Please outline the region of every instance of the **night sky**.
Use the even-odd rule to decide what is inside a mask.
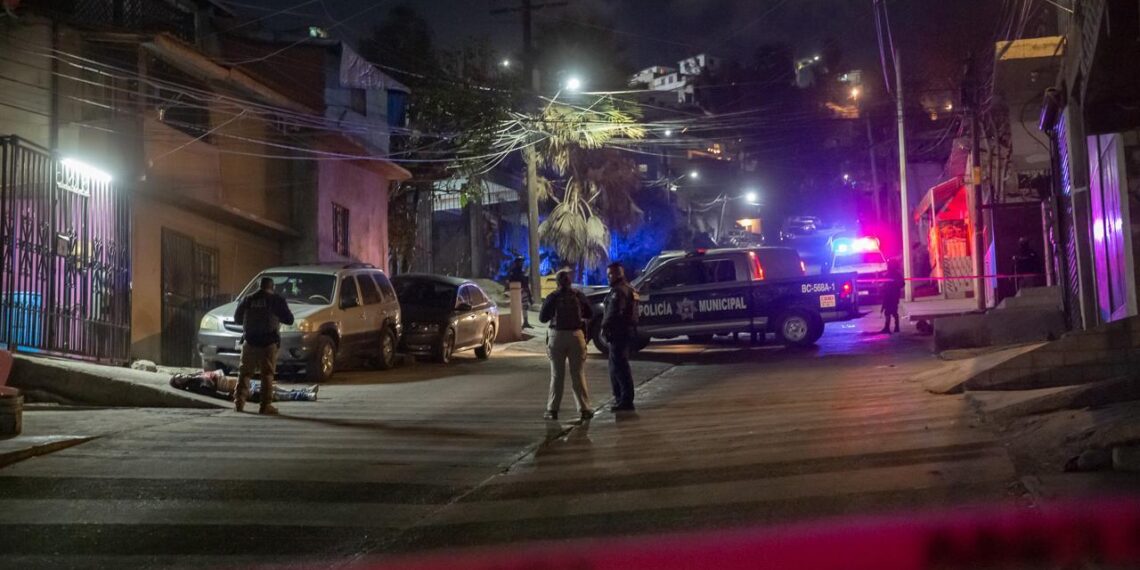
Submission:
[[[671,65],[684,56],[702,52],[746,61],[755,46],[763,43],[788,42],[800,56],[809,56],[830,45],[842,51],[845,67],[874,70],[879,66],[871,0],[570,0],[568,7],[547,7],[536,13],[536,26],[547,24],[563,26],[601,26],[613,30],[625,47],[625,59],[636,68],[657,64]],[[1002,1],[996,0],[888,0],[895,40],[903,53],[908,75],[927,79],[955,72],[969,49],[985,49],[992,39]],[[445,48],[457,47],[473,38],[484,38],[505,55],[517,52],[521,45],[521,20],[517,14],[491,15],[492,9],[519,5],[518,0],[416,0],[410,3],[433,25],[436,43]],[[314,24],[333,28],[332,33],[355,41],[401,0],[313,0],[290,11],[298,16],[272,18],[274,28]],[[228,3],[248,17],[262,17],[275,11],[302,4],[306,0],[242,0]]]

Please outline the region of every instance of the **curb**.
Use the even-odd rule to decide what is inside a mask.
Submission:
[[[97,438],[97,436],[30,436],[23,438],[32,440],[31,445],[10,451],[0,451],[0,469],[30,458],[45,455],[87,442]],[[0,450],[7,441],[0,440]]]
[[[141,407],[219,409],[229,407],[226,402],[188,392],[176,390],[169,386],[170,375],[109,366],[101,366],[58,359],[16,355],[10,384],[27,394],[43,393],[58,397],[67,403],[114,407]]]

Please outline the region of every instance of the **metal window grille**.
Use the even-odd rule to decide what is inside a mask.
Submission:
[[[340,255],[345,256],[349,256],[349,210],[343,206],[333,203],[334,250]]]
[[[130,214],[128,197],[108,180],[90,174],[74,164],[55,160],[48,151],[13,136],[0,138],[0,344],[11,350],[72,356],[108,362],[126,362],[130,351]]]

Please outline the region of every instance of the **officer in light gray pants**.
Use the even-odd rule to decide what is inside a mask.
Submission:
[[[588,301],[582,293],[572,288],[572,273],[566,270],[558,273],[556,280],[559,288],[544,300],[540,313],[540,322],[550,323],[547,344],[551,365],[550,391],[545,418],[549,420],[557,420],[563,393],[567,363],[570,370],[571,386],[581,418],[585,420],[593,416],[583,370],[586,354],[585,330],[587,321],[592,317],[592,311]]]

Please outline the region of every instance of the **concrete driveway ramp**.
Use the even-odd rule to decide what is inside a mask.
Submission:
[[[1120,402],[1140,400],[1140,377],[1123,377],[1084,384],[1014,391],[1006,390],[970,391],[967,395],[968,400],[987,418],[996,421],[1003,421],[1018,417],[1070,409],[1095,408]]]
[[[33,395],[69,404],[121,407],[228,408],[228,402],[174,389],[169,385],[171,375],[62,359],[29,356],[16,354],[9,384],[20,389],[28,396]]]
[[[984,374],[988,371],[1001,367],[1007,362],[1014,360],[1043,347],[1047,343],[1034,343],[997,350],[991,350],[973,357],[952,361],[916,377],[927,391],[939,394],[954,394],[961,393],[972,379]]]
[[[963,389],[976,390],[1022,390],[1086,384],[1140,374],[1140,316],[1105,324],[1092,330],[1069,333],[1055,341],[987,354],[962,362],[960,374],[953,377],[932,378],[928,390],[939,393],[956,393]]]

